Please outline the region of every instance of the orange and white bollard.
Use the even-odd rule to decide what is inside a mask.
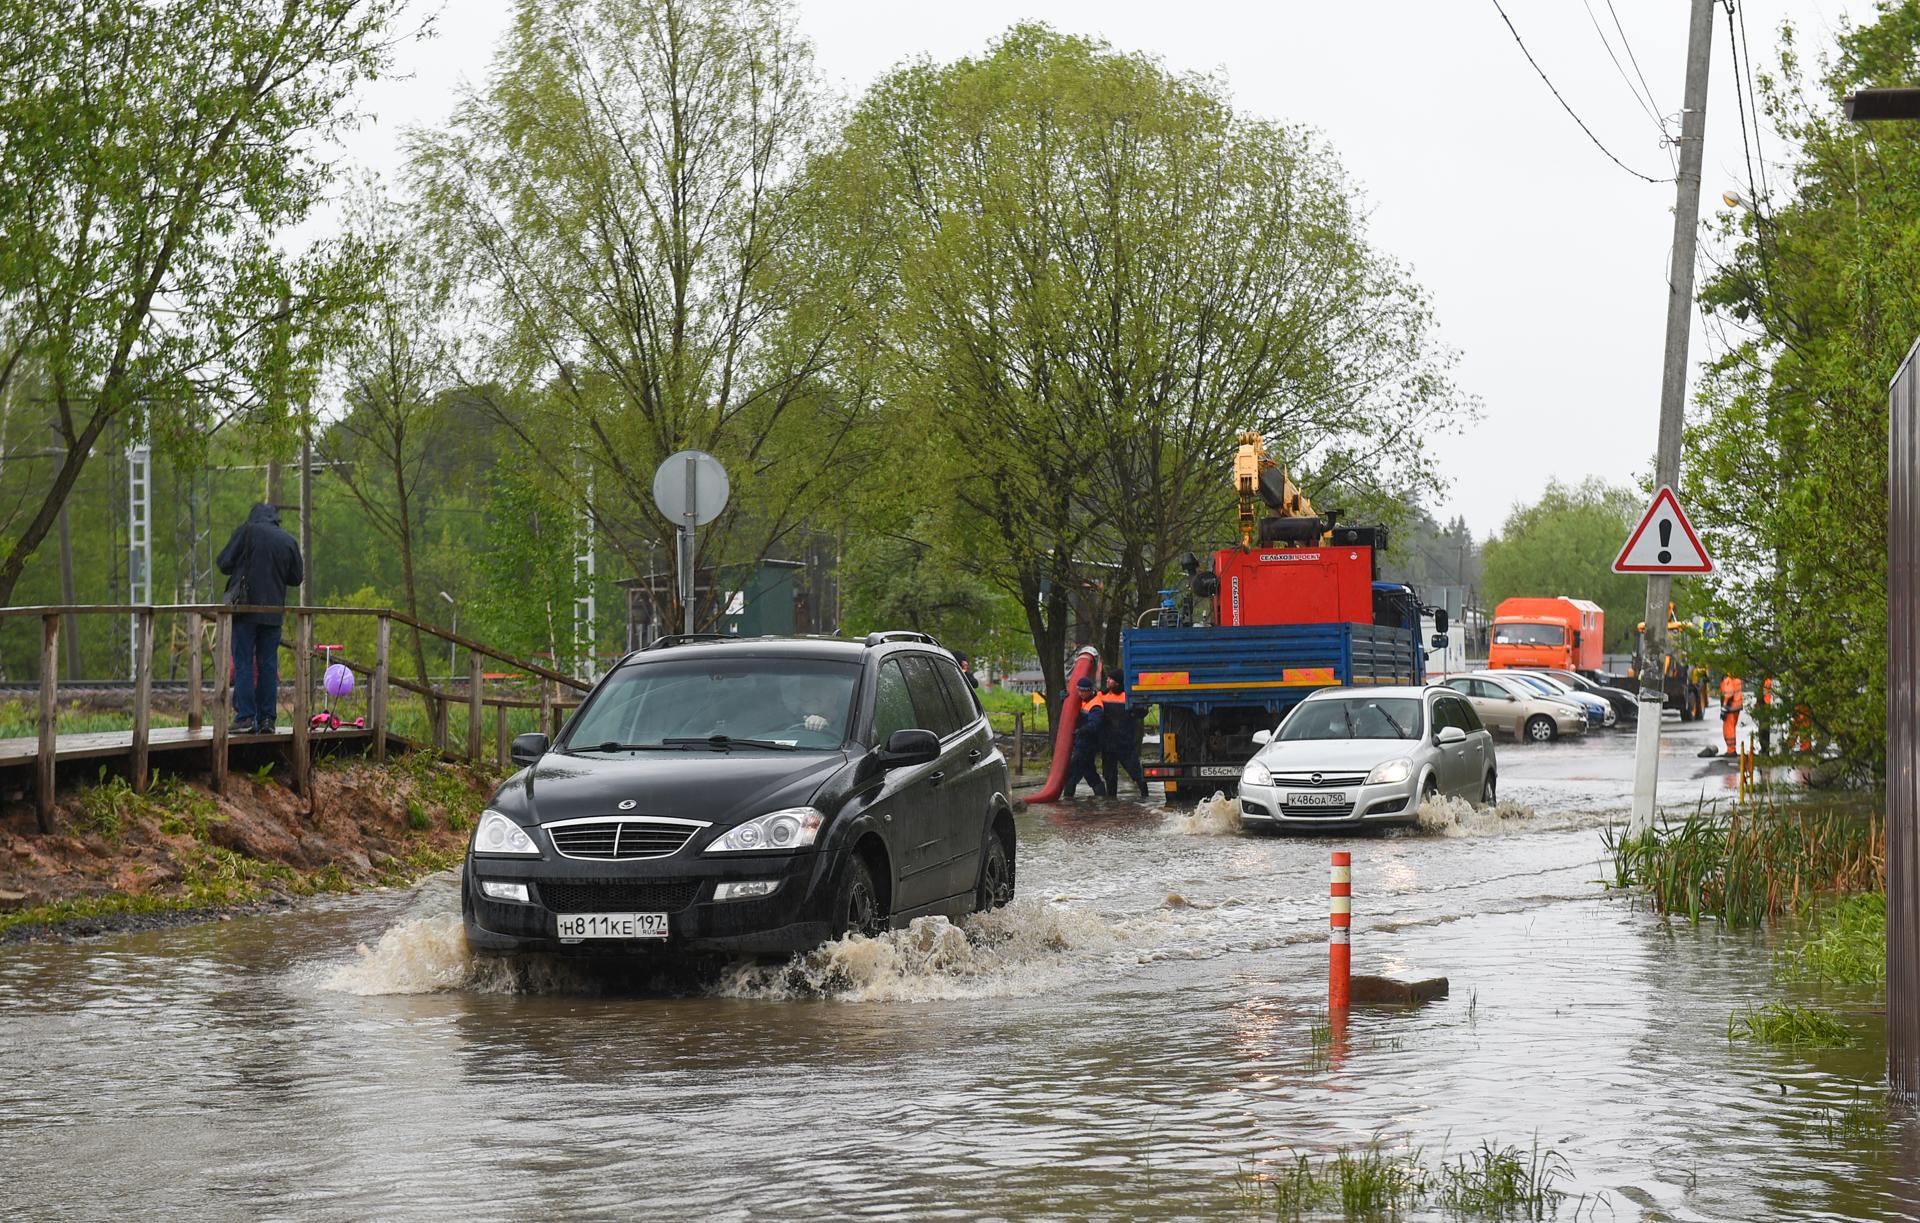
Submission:
[[[1330,878],[1329,1013],[1344,1013],[1350,1005],[1351,853],[1343,851],[1332,853]]]

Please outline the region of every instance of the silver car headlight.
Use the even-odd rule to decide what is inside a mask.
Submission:
[[[786,809],[766,814],[747,821],[729,830],[706,847],[707,853],[747,851],[789,851],[812,846],[824,821],[823,813],[811,806]]]
[[[490,809],[483,812],[472,842],[473,853],[484,855],[522,856],[538,856],[540,851],[526,830],[502,813]]]
[[[1366,784],[1389,784],[1407,781],[1411,773],[1411,760],[1403,757],[1384,762],[1374,767],[1367,776]]]
[[[1269,786],[1273,784],[1271,772],[1266,766],[1255,759],[1249,762],[1244,768],[1241,778],[1242,783],[1260,786]]]

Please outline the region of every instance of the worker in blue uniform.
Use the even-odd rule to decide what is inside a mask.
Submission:
[[[1087,781],[1095,797],[1105,797],[1107,793],[1096,766],[1096,755],[1102,742],[1103,704],[1098,698],[1091,677],[1077,681],[1075,692],[1066,699],[1082,704],[1072,737],[1069,769],[1062,793],[1065,798],[1074,798],[1079,780]]]
[[[1136,785],[1140,797],[1147,798],[1148,792],[1139,754],[1140,725],[1146,712],[1144,706],[1134,706],[1128,702],[1121,679],[1117,676],[1110,676],[1101,695],[1101,759],[1105,786],[1109,794],[1117,798],[1119,774],[1123,769]]]

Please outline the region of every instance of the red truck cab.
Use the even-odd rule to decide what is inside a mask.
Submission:
[[[1495,608],[1491,631],[1488,663],[1489,669],[1518,668],[1554,669],[1581,672],[1600,670],[1604,659],[1604,611],[1593,601],[1563,597],[1544,598],[1508,598]]]

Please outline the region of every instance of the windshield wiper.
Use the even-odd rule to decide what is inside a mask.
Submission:
[[[1397,738],[1406,739],[1410,737],[1402,726],[1383,708],[1376,704],[1371,706],[1378,713],[1387,720],[1394,730]]]
[[[662,745],[675,746],[695,746],[704,745],[723,750],[738,746],[763,748],[777,750],[795,750],[796,744],[763,739],[734,737],[724,734],[715,734],[702,737],[669,737],[662,740]]]
[[[569,753],[588,752],[607,753],[625,751],[656,750],[669,750],[670,741],[663,743],[623,743],[616,741],[605,741],[597,744],[585,745],[569,745],[568,749]]]
[[[1342,712],[1349,734],[1349,739],[1356,739],[1360,738],[1348,707],[1345,703],[1342,703]]]

